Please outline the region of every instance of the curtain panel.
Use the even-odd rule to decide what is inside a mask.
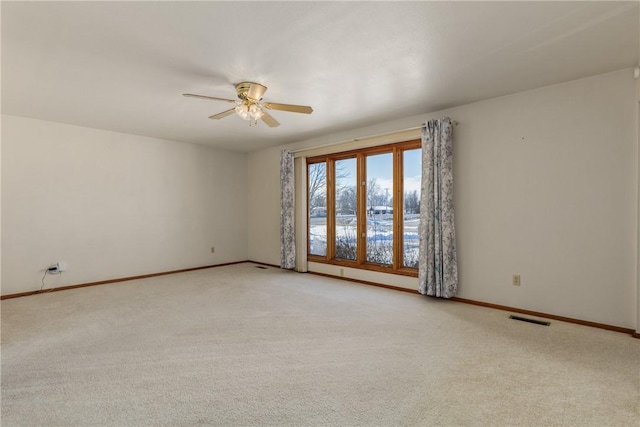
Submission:
[[[282,149],[281,154],[280,176],[281,188],[281,206],[280,229],[281,250],[280,263],[280,267],[286,269],[291,269],[295,268],[295,260],[296,256],[295,247],[295,203],[294,194],[295,190],[294,169],[294,156],[292,151]]]
[[[419,284],[419,292],[430,296],[449,298],[455,296],[458,284],[458,277],[453,195],[453,154],[452,123],[449,118],[430,120],[422,128],[422,175],[420,209]]]

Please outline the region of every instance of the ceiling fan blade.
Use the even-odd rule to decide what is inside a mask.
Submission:
[[[219,120],[220,119],[227,117],[235,112],[235,108],[233,108],[211,116],[210,115],[209,119]]]
[[[183,96],[187,97],[191,97],[205,99],[210,100],[223,101],[227,102],[236,103],[236,101],[230,99],[222,98],[207,96],[192,94],[183,94]]]
[[[292,112],[308,114],[311,114],[313,111],[312,107],[308,106],[294,105],[287,104],[273,103],[266,102],[262,104],[265,108],[272,110],[276,110]]]
[[[280,123],[276,120],[269,114],[265,111],[263,109],[263,114],[261,118],[269,127],[276,127],[280,125]]]

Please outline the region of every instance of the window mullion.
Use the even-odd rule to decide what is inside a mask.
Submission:
[[[393,154],[392,169],[392,175],[393,179],[392,186],[392,191],[393,203],[392,201],[393,214],[392,218],[393,222],[392,226],[393,234],[392,249],[393,253],[392,260],[392,266],[393,270],[397,270],[399,266],[398,259],[398,250],[399,246],[398,244],[401,239],[398,226],[399,218],[402,213],[400,210],[399,205],[400,205],[398,196],[401,185],[401,179],[398,178],[398,174],[401,169],[401,165],[399,164],[398,157],[399,150],[394,146],[392,153]]]
[[[335,159],[327,159],[327,203],[326,217],[327,223],[327,259],[331,260],[335,258],[335,193]]]
[[[358,180],[357,193],[358,202],[357,217],[358,233],[357,264],[360,265],[366,263],[366,235],[367,223],[366,200],[367,195],[366,178],[366,163],[364,154],[360,153],[357,156],[357,176]]]

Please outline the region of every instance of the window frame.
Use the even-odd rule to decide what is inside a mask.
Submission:
[[[409,150],[421,149],[421,139],[412,140],[310,157],[306,159],[308,180],[310,165],[326,162],[326,198],[327,240],[326,256],[314,255],[310,253],[309,224],[307,224],[307,261],[407,276],[418,277],[418,268],[404,267],[403,254],[404,249],[403,234],[404,208],[404,189],[403,152]],[[379,264],[366,261],[367,218],[366,203],[367,184],[366,177],[366,156],[379,154],[392,153],[393,177],[392,201],[393,217],[393,259],[392,264]],[[336,195],[335,162],[342,159],[356,158],[356,184],[357,252],[356,260],[335,259],[335,235]],[[310,214],[310,203],[307,203],[307,219]],[[309,202],[309,188],[307,184],[306,195]]]

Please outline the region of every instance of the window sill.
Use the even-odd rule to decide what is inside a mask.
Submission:
[[[310,255],[307,259],[308,262],[320,263],[322,264],[333,265],[357,269],[372,271],[389,274],[412,277],[418,277],[418,270],[414,268],[403,267],[394,270],[392,266],[385,266],[377,264],[373,264],[369,263],[359,264],[355,261],[341,260],[328,260],[324,257]]]

